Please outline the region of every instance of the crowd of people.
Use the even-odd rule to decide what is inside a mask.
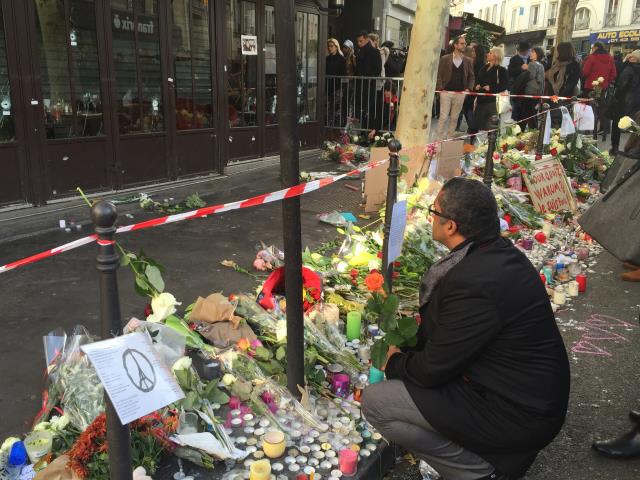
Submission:
[[[621,54],[611,55],[599,41],[594,44],[588,56],[582,60],[578,58],[572,44],[568,42],[561,43],[546,53],[540,48],[521,41],[515,54],[504,67],[504,51],[496,46],[485,52],[482,46],[474,43],[468,45],[463,35],[452,40],[448,55],[443,52],[439,66],[436,88],[439,92],[439,106],[434,110],[439,118],[438,138],[451,138],[456,130],[460,130],[462,118],[466,120],[468,134],[490,129],[491,116],[503,114],[503,106],[510,105],[510,117],[524,129],[537,127],[537,112],[542,101],[538,99],[512,98],[508,101],[499,98],[463,94],[467,92],[520,95],[594,98],[597,102],[596,112],[602,134],[611,132],[612,154],[619,150],[620,131],[616,124],[622,116],[632,116],[640,110],[640,50],[635,50],[623,58]],[[555,108],[552,112],[552,122],[556,126],[561,122],[561,112]],[[566,100],[560,101],[559,105],[571,103]]]

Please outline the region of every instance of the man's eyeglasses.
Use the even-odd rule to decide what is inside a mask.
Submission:
[[[448,220],[455,221],[454,219],[434,209],[434,204],[430,204],[428,207],[428,212],[432,215],[434,215]]]

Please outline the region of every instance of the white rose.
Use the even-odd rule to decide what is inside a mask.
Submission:
[[[633,120],[628,116],[623,116],[619,121],[618,125],[619,129],[624,130],[631,128],[633,124]]]
[[[344,273],[346,272],[348,268],[348,264],[346,262],[342,261],[338,263],[336,268],[340,273]]]
[[[597,80],[596,80],[592,82],[592,86],[594,86],[594,87],[599,85],[600,82]]]
[[[356,143],[359,141],[359,137],[358,136],[354,136],[353,138],[353,142]]]
[[[187,370],[191,368],[192,364],[192,359],[190,358],[191,357],[183,356],[174,363],[171,369],[172,371]]]
[[[276,325],[276,339],[279,343],[284,341],[287,337],[287,329],[286,320],[279,320]]]
[[[376,142],[380,140],[380,136],[375,136],[374,139]]]
[[[66,428],[69,423],[69,418],[65,415],[59,416],[61,417],[56,416],[52,417],[50,424],[51,423],[52,430],[57,431],[55,432],[60,432]]]
[[[175,305],[181,305],[172,294],[165,292],[158,295],[152,299],[151,304],[153,313],[147,317],[147,321],[152,322],[160,322],[176,312]]]
[[[516,135],[520,134],[522,131],[520,126],[516,124],[516,125],[513,126],[512,129],[513,134]]]
[[[604,83],[604,78],[602,77],[598,77],[597,81],[601,83]]]
[[[231,374],[226,373],[222,378],[222,381],[227,387],[231,385],[236,382],[236,377]]]
[[[15,443],[19,441],[20,439],[16,437],[7,437],[9,438],[5,439],[0,448],[0,452],[1,454],[8,453],[13,445]]]
[[[370,260],[369,259],[368,266],[367,264],[369,270],[380,270],[381,266],[381,259],[376,259],[378,258]]]

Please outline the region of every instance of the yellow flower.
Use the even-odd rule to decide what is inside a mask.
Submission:
[[[628,116],[624,116],[619,120],[618,127],[622,130],[626,130],[632,127],[633,123],[633,120]]]

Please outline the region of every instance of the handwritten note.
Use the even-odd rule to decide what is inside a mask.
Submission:
[[[534,162],[534,171],[524,175],[524,181],[529,191],[534,208],[541,213],[553,212],[570,210],[575,212],[576,206],[575,201],[564,168],[560,162],[554,158],[547,158],[549,159]]]
[[[387,266],[401,255],[407,216],[407,201],[401,201],[394,204],[392,212],[391,227],[390,226]]]
[[[134,333],[82,346],[82,350],[86,353],[94,367],[123,425],[131,422],[183,398],[184,394],[168,368],[162,361],[154,349],[148,336],[141,333]]]

